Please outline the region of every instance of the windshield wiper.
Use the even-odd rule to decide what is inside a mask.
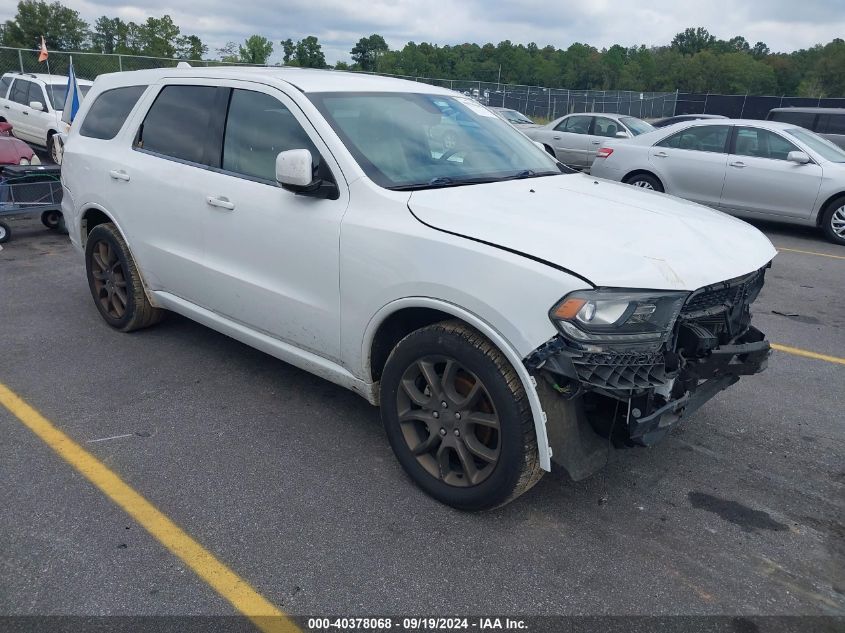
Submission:
[[[537,172],[531,169],[526,169],[512,175],[469,178],[453,178],[446,176],[439,176],[432,179],[426,183],[419,183],[389,187],[388,189],[396,191],[411,191],[429,189],[498,182],[555,175],[559,175],[560,172],[549,171]]]

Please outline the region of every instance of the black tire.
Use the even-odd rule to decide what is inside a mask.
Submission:
[[[663,186],[659,179],[657,179],[654,175],[641,173],[628,178],[624,181],[628,184],[648,190],[653,190],[661,193],[665,191]]]
[[[96,306],[106,323],[118,330],[127,332],[151,326],[160,321],[164,314],[163,310],[153,307],[149,302],[145,293],[140,275],[126,243],[113,223],[104,223],[94,227],[88,236],[85,252],[86,271],[90,290]]]
[[[841,245],[845,245],[845,196],[840,196],[829,203],[826,208],[822,216],[821,223],[822,230],[829,241]]]
[[[50,210],[44,211],[41,215],[41,221],[47,228],[55,230],[58,229],[61,222],[62,215],[60,211],[56,210]]]
[[[47,142],[47,148],[50,159],[57,165],[61,165],[62,159],[62,153],[56,133],[49,135]]]
[[[11,238],[11,230],[9,226],[4,222],[0,222],[0,243],[8,242]]]
[[[381,380],[381,415],[389,441],[402,467],[420,488],[440,502],[462,510],[476,511],[490,509],[506,504],[530,489],[544,475],[539,463],[535,429],[528,399],[516,372],[499,350],[481,333],[458,321],[445,321],[414,331],[399,342],[388,359]],[[436,373],[444,368],[434,381],[424,379],[420,362]],[[408,384],[418,398],[426,399],[432,406],[426,409],[410,395]],[[454,389],[444,388],[446,374],[451,375]],[[438,416],[437,400],[450,401]],[[495,455],[495,461],[478,457],[479,447],[485,455]],[[469,421],[484,417],[488,422],[481,424]],[[465,384],[465,393],[457,393],[460,384]],[[400,405],[406,421],[400,423]],[[470,404],[462,409],[458,399]],[[407,377],[417,374],[416,383]],[[491,428],[489,420],[495,420],[497,425]],[[438,384],[432,394],[431,382]],[[411,439],[418,453],[412,452]]]

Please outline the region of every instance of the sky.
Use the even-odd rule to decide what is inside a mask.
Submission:
[[[221,0],[61,0],[62,4],[78,11],[91,24],[102,15],[140,22],[151,16],[170,15],[184,34],[198,34],[209,47],[209,56],[216,56],[215,49],[230,41],[240,42],[253,33],[270,38],[275,44],[274,62],[281,59],[280,41],[289,37],[295,41],[311,34],[319,38],[328,63],[349,59],[349,50],[360,37],[380,33],[392,48],[400,48],[409,41],[448,44],[497,42],[508,39],[515,43],[536,42],[540,47],[550,44],[562,49],[577,41],[601,48],[618,43],[624,45],[667,45],[676,33],[690,26],[702,26],[722,40],[741,34],[752,44],[762,40],[774,51],[787,52],[845,36],[845,0],[649,0],[635,3],[628,0],[589,0],[577,2],[526,0],[332,0],[250,0],[244,3]],[[0,0],[0,20],[10,19],[16,12],[16,0]]]

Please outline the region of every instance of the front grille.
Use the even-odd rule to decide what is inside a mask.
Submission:
[[[722,309],[727,310],[733,307],[737,302],[745,300],[748,304],[753,300],[762,285],[764,271],[760,270],[745,276],[716,284],[697,290],[688,298],[681,311],[682,316],[700,312]]]
[[[572,360],[580,381],[592,386],[608,389],[636,389],[647,388],[665,384],[667,380],[663,352],[587,353]]]

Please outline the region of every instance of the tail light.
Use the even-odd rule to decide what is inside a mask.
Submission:
[[[611,148],[600,148],[597,152],[597,158],[608,158],[615,151]]]

